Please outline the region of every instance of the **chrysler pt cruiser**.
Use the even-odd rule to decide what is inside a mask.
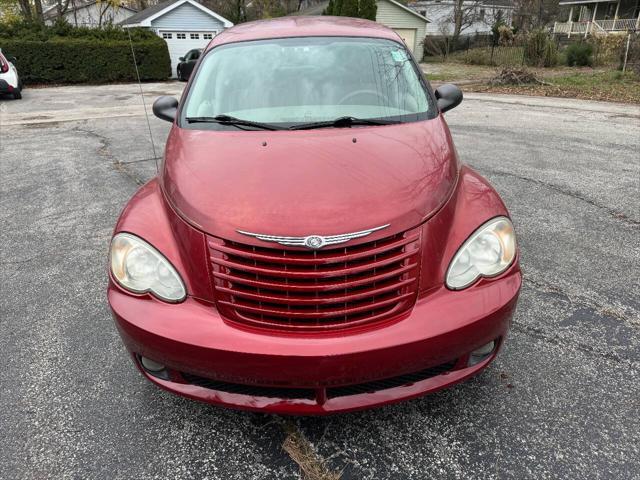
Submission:
[[[504,342],[522,283],[514,230],[503,201],[483,177],[459,161],[443,113],[459,104],[463,96],[457,87],[446,84],[433,92],[401,38],[389,28],[362,19],[291,17],[236,26],[215,37],[204,51],[181,98],[161,97],[153,105],[155,115],[172,123],[159,174],[140,189],[126,205],[116,225],[110,248],[108,299],[119,333],[135,365],[148,380],[167,390],[193,399],[231,407],[288,414],[322,414],[350,411],[409,399],[455,384],[481,371],[493,360]]]

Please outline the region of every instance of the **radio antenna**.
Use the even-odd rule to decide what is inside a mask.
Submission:
[[[128,35],[137,79],[139,87],[147,125],[154,160],[156,168],[156,174],[159,170],[158,165],[158,157],[156,153],[149,117],[147,110],[146,103],[144,97],[142,86],[135,53],[129,28],[126,28]]]

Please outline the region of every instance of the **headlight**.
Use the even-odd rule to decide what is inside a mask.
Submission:
[[[511,265],[516,253],[516,243],[514,230],[511,221],[505,217],[497,217],[484,224],[474,232],[468,240],[463,244],[454,257],[449,266],[446,277],[446,284],[449,288],[459,290],[469,286],[480,277],[493,277],[503,272]]]
[[[168,260],[153,247],[140,238],[128,233],[120,233],[115,235],[111,243],[110,262],[113,275],[119,284],[124,288],[136,293],[145,293],[149,292],[161,299],[170,302],[180,302],[186,297],[186,290],[180,277]]]

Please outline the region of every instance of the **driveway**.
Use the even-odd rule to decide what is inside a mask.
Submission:
[[[126,355],[106,306],[106,257],[110,235],[119,212],[136,189],[154,175],[156,156],[161,155],[169,124],[151,116],[152,146],[137,85],[25,89],[23,101],[0,100],[0,385],[0,479],[34,478],[125,479],[299,479],[298,452],[307,453],[307,466],[342,473],[343,479],[522,478],[640,479],[640,159],[640,108],[585,101],[472,94],[447,117],[461,158],[490,179],[510,208],[519,238],[525,280],[513,328],[501,355],[483,374],[463,384],[412,402],[369,411],[326,418],[289,418],[231,411],[189,401],[157,389],[137,373]],[[179,94],[182,83],[143,84],[147,104],[164,92]]]

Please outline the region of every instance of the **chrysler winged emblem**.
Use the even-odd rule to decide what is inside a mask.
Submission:
[[[381,226],[356,232],[328,236],[312,235],[296,237],[290,236],[279,236],[264,234],[254,233],[241,230],[236,231],[241,234],[254,237],[265,242],[274,242],[283,245],[305,247],[312,249],[319,249],[328,245],[334,245],[346,242],[350,240],[367,236],[374,232],[388,227],[391,224],[387,224]]]

